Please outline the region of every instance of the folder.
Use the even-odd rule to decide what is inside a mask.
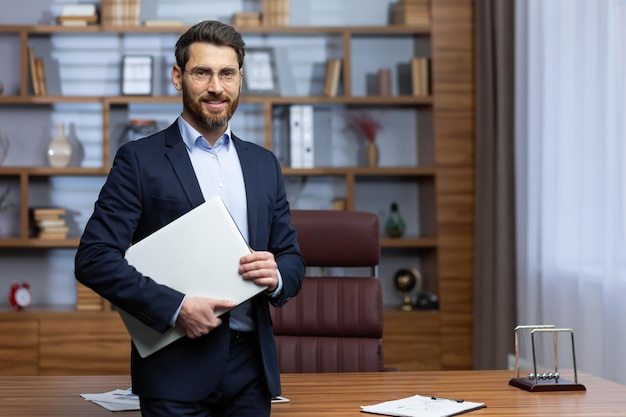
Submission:
[[[161,284],[168,286],[190,296],[204,296],[214,298],[234,300],[238,305],[266,289],[242,278],[238,272],[239,258],[252,252],[220,197],[214,197],[133,245],[127,251],[125,257],[129,264],[135,267],[139,272]],[[141,357],[146,357],[184,336],[183,331],[175,327],[162,334],[149,327],[138,319],[122,310],[117,309]],[[226,311],[218,311],[217,316],[222,314]]]

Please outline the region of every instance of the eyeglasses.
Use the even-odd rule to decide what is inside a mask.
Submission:
[[[194,67],[191,71],[183,70],[187,72],[195,83],[200,86],[206,86],[213,80],[214,72],[210,69],[199,67]],[[242,76],[238,67],[230,66],[232,67],[227,67],[218,72],[218,78],[222,84],[230,86],[235,85],[240,81]]]

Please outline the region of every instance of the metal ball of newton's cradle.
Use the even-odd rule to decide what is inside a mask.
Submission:
[[[417,270],[411,269],[399,269],[394,276],[394,285],[396,289],[403,293],[403,301],[401,307],[402,310],[413,310],[413,304],[411,295],[415,289],[421,286],[421,276]]]
[[[531,372],[531,373],[528,374],[528,379],[533,380],[536,378],[539,380],[540,379],[553,379],[557,380],[560,378],[560,374],[557,372],[539,373],[535,374]]]

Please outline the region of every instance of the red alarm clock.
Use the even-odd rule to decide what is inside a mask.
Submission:
[[[9,296],[9,300],[12,306],[20,310],[25,308],[29,306],[32,300],[30,288],[29,284],[25,282],[20,284],[16,283],[12,284]]]

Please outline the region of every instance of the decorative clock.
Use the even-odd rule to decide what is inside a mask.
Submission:
[[[10,304],[14,307],[19,310],[23,309],[29,306],[32,300],[32,298],[29,284],[25,282],[20,284],[16,283],[12,284],[11,289],[9,294],[9,298]]]

